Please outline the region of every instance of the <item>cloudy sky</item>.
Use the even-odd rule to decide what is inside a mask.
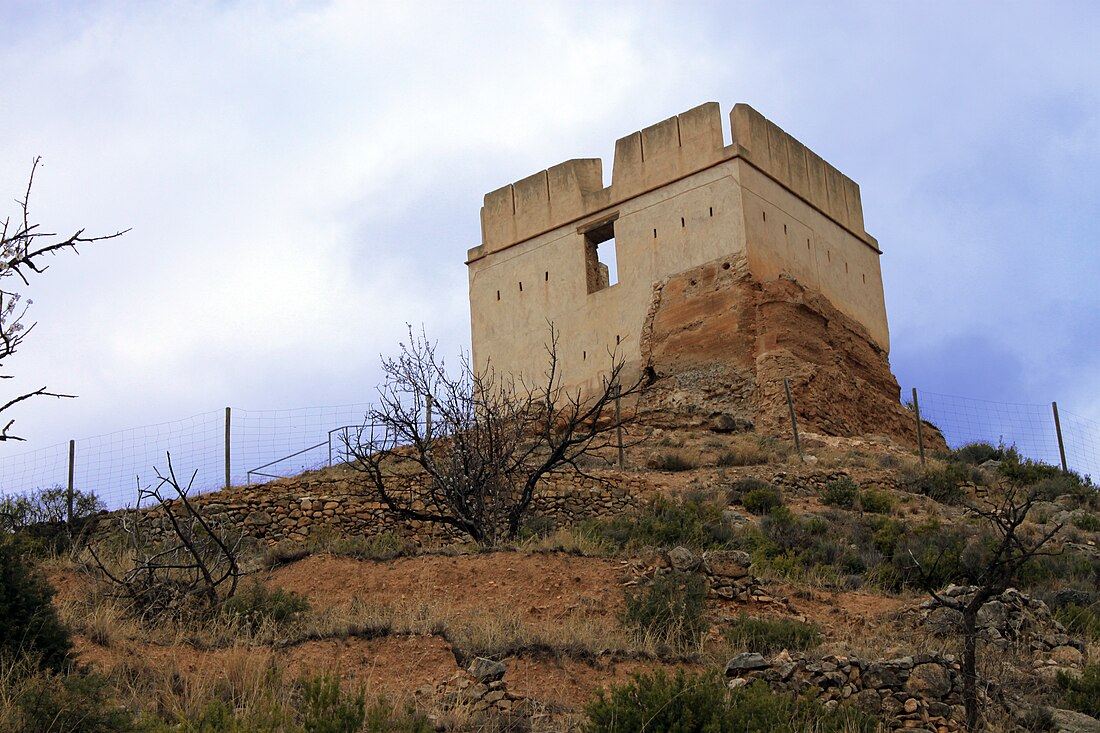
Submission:
[[[126,236],[60,259],[28,290],[38,327],[7,369],[6,395],[45,384],[81,398],[26,404],[13,415],[28,443],[2,445],[6,453],[231,406],[258,409],[364,402],[378,382],[378,354],[394,350],[407,323],[422,324],[450,353],[469,344],[465,251],[480,242],[479,208],[485,192],[571,157],[603,157],[608,173],[614,139],[706,101],[750,103],[861,184],[867,229],[880,241],[895,372],[902,387],[1007,402],[1058,402],[1066,410],[1100,421],[1100,5],[1090,2],[499,2],[59,2],[0,0],[4,110],[0,122],[0,214],[13,213],[34,156],[43,156],[31,203],[33,218],[51,232],[131,230]]]

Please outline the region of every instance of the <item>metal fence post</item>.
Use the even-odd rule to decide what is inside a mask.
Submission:
[[[915,386],[912,390],[912,400],[915,414],[917,435],[919,453],[921,466],[925,467],[925,450],[924,446],[922,424],[917,393]]]
[[[69,440],[68,470],[67,497],[67,510],[66,521],[70,526],[73,520],[74,500],[74,476],[75,454],[75,440]]]
[[[618,449],[618,466],[621,471],[624,467],[625,459],[623,441],[621,413],[621,386],[616,384],[615,391],[615,403],[616,425]]]
[[[1068,472],[1068,468],[1065,453],[1063,438],[1061,429],[1057,403],[1053,400],[1052,405],[1055,426],[1062,469],[1064,473]]]
[[[792,395],[789,385],[788,379],[784,377],[783,382],[785,390],[788,406],[795,446],[801,460],[802,454],[799,437]]]
[[[224,487],[229,490],[231,482],[231,408],[226,406],[225,412],[224,447],[225,471],[225,478]]]

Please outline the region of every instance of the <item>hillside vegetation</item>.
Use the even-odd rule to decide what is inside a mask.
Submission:
[[[964,631],[953,603],[975,597],[970,584],[993,559],[999,529],[977,510],[1027,498],[1026,518],[1015,531],[1038,549],[980,609],[976,642],[980,727],[991,730],[1068,730],[1095,714],[1100,693],[1100,502],[1090,481],[1023,458],[1010,448],[977,444],[939,455],[922,468],[914,455],[888,442],[805,435],[802,458],[786,443],[749,433],[655,431],[630,451],[623,475],[650,487],[626,513],[563,522],[530,514],[517,541],[491,550],[462,542],[418,545],[398,531],[366,536],[313,530],[307,542],[234,543],[241,574],[235,593],[213,608],[177,602],[173,615],[154,614],[109,580],[132,571],[134,557],[126,534],[96,534],[97,564],[78,541],[70,554],[38,532],[8,531],[1,542],[0,730],[23,731],[585,731],[964,730]]]

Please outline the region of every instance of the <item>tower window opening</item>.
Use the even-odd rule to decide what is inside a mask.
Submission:
[[[681,224],[682,228],[686,226],[685,218],[681,217]]]
[[[519,284],[519,291],[522,292],[523,290],[523,286],[521,281],[517,284]]]
[[[584,232],[587,289],[589,294],[605,289],[618,283],[617,260],[617,248],[614,227],[614,220],[604,223]]]
[[[501,298],[501,294],[499,290],[497,290],[496,293],[496,298],[498,302]]]
[[[712,218],[713,216],[713,207],[709,207],[709,214]]]
[[[548,271],[545,272],[544,281],[548,282],[549,277],[548,277],[549,275]]]

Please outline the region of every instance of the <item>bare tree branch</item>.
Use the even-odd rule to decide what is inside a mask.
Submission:
[[[123,570],[114,570],[92,543],[86,548],[92,560],[90,568],[108,580],[115,589],[116,596],[127,602],[135,613],[147,619],[168,618],[179,619],[188,614],[208,615],[217,611],[226,600],[234,595],[242,572],[237,560],[241,538],[238,534],[206,517],[194,507],[189,498],[195,474],[184,487],[178,480],[169,454],[165,474],[155,468],[158,483],[151,487],[138,487],[138,505],[133,514],[120,520],[131,552]],[[152,506],[142,511],[141,502],[150,502]],[[158,530],[153,524],[160,519],[164,520]]]
[[[582,463],[611,447],[618,423],[614,420],[614,400],[632,397],[643,388],[642,380],[622,387],[623,359],[611,353],[609,369],[600,387],[587,397],[578,392],[567,394],[561,387],[557,351],[558,332],[551,326],[547,347],[548,363],[543,382],[534,386],[501,377],[490,368],[476,373],[465,355],[452,375],[427,338],[409,331],[409,344],[402,344],[400,356],[382,361],[385,380],[379,391],[379,406],[368,413],[365,425],[348,444],[348,450],[379,501],[397,518],[447,526],[486,546],[516,537],[532,503],[539,481],[550,474],[567,471],[584,473]]]
[[[84,236],[84,229],[80,229],[68,237],[57,241],[48,241],[58,235],[39,231],[38,224],[31,224],[30,203],[35,174],[42,159],[37,156],[33,161],[24,197],[16,202],[20,208],[19,218],[13,227],[11,217],[5,219],[0,226],[0,368],[5,359],[14,355],[35,324],[26,325],[23,321],[31,301],[22,302],[22,294],[4,287],[5,278],[18,277],[24,286],[30,285],[29,274],[42,274],[49,267],[41,262],[46,255],[52,256],[69,249],[78,254],[77,245],[116,238],[126,233],[129,229],[102,236]],[[39,396],[68,398],[74,395],[50,392],[44,387],[8,400],[0,409],[1,414],[20,401]],[[15,420],[9,419],[0,433],[0,441],[24,440],[10,431]],[[12,375],[3,374],[0,379],[10,379]]]

